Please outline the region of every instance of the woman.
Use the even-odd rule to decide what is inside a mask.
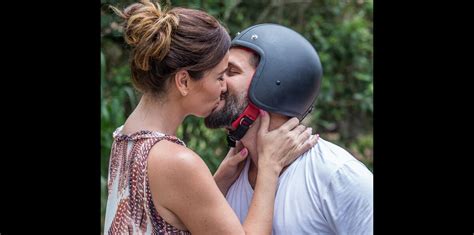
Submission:
[[[180,8],[174,8],[167,12],[161,11],[161,7],[146,0],[127,7],[123,12],[113,7],[116,13],[125,19],[124,38],[132,49],[131,69],[134,86],[143,94],[139,103],[123,125],[115,131],[110,162],[108,184],[108,198],[104,231],[109,234],[217,234],[271,234],[274,199],[278,177],[282,169],[302,153],[314,145],[316,140],[304,126],[298,125],[298,119],[292,119],[277,130],[268,131],[269,117],[265,112],[261,113],[261,124],[258,138],[259,144],[259,168],[254,197],[246,220],[242,226],[223,195],[239,173],[238,163],[245,159],[248,151],[231,149],[213,177],[202,159],[175,136],[179,126],[188,115],[204,117],[223,107],[226,83],[222,75],[226,72],[230,42],[229,35],[216,19],[202,11]],[[302,145],[294,144],[306,142]]]

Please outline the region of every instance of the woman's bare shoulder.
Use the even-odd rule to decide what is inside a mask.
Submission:
[[[210,172],[207,166],[200,156],[190,149],[184,146],[168,141],[160,141],[152,147],[149,154],[148,167],[150,169],[155,170],[166,173],[181,172],[184,174],[194,171],[205,171]]]

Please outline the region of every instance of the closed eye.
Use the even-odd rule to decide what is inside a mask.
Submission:
[[[233,76],[234,75],[239,74],[239,72],[233,69],[231,69],[227,71],[227,75],[229,76]]]

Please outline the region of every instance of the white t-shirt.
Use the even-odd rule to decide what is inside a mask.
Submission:
[[[373,234],[373,175],[364,165],[345,150],[338,146],[320,138],[315,146],[292,163],[282,174],[279,178],[274,210],[273,229],[273,235],[312,234]],[[229,189],[226,198],[242,223],[246,218],[252,197],[253,191],[248,180],[249,163],[251,159],[247,159],[246,164],[239,177]]]

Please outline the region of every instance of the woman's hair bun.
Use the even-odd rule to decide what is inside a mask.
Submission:
[[[148,0],[143,0],[138,3],[134,3],[121,11],[114,7],[110,7],[115,11],[115,13],[125,20],[124,25],[124,38],[128,45],[135,48],[132,63],[136,65],[140,70],[146,71],[150,70],[150,60],[153,59],[161,62],[166,56],[170,50],[171,38],[174,29],[178,27],[179,23],[179,18],[172,12],[167,12],[166,10],[162,10],[159,4],[154,4]]]

